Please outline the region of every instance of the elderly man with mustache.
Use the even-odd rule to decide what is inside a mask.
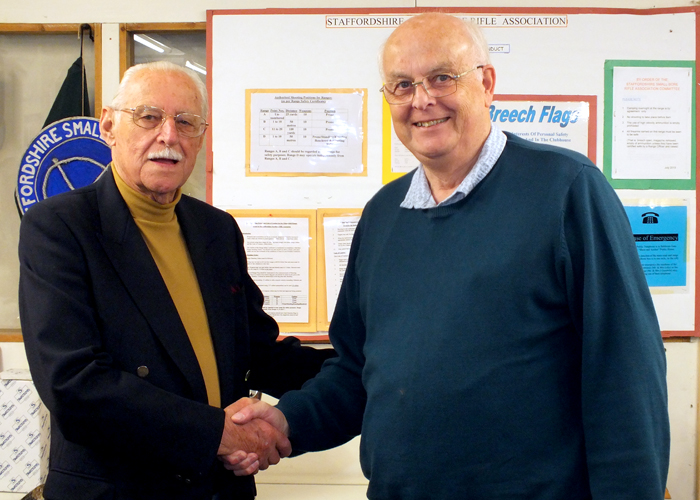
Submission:
[[[291,341],[277,342],[278,326],[263,310],[263,294],[248,275],[242,235],[232,216],[180,193],[204,141],[208,104],[205,86],[194,73],[170,63],[159,62],[136,66],[126,72],[112,105],[103,108],[100,123],[102,136],[112,149],[112,165],[93,185],[47,199],[31,208],[22,220],[20,242],[20,315],[29,364],[38,392],[52,415],[51,461],[44,494],[48,500],[229,499],[254,499],[254,480],[225,469],[237,463],[263,469],[291,452],[287,438],[263,420],[236,426],[229,417],[251,400],[243,399],[252,388],[278,396],[311,378],[333,351],[302,347]]]

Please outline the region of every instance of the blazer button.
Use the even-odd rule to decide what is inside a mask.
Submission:
[[[148,367],[144,365],[145,366],[139,366],[136,371],[138,376],[142,378],[145,378],[149,373],[149,369]]]

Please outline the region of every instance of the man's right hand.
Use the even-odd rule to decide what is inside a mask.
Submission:
[[[286,418],[282,412],[276,408],[264,402],[257,400],[253,400],[251,404],[243,405],[239,406],[237,412],[233,415],[232,419],[234,423],[241,425],[247,424],[255,419],[260,419],[265,421],[287,436],[289,435],[289,427]]]
[[[242,399],[225,408],[225,425],[220,446],[217,455],[227,469],[232,470],[237,475],[246,475],[253,474],[260,470],[265,470],[271,465],[277,464],[282,457],[290,456],[291,450],[291,445],[285,434],[263,419],[251,417],[245,421],[236,422],[232,417],[243,408],[251,406],[258,400],[247,398]]]

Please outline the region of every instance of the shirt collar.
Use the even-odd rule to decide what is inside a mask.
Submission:
[[[506,143],[506,136],[498,127],[492,125],[490,133],[482,148],[476,163],[460,184],[451,195],[438,204],[434,201],[425,173],[423,165],[419,165],[413,176],[410,186],[404,199],[400,206],[409,209],[425,209],[454,203],[466,197],[474,188],[491,170],[502,153]]]

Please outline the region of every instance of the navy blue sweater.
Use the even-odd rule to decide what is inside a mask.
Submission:
[[[505,150],[489,175],[464,199],[452,205],[419,211],[399,208],[410,183],[409,175],[384,187],[367,205],[355,234],[345,278],[329,332],[339,357],[326,363],[320,374],[300,391],[289,392],[278,404],[289,420],[293,445],[298,452],[333,448],[362,431],[361,464],[370,482],[368,498],[405,500],[459,498],[493,500],[662,499],[668,466],[669,438],[664,351],[654,310],[624,208],[600,171],[583,156],[562,149],[534,144],[509,135]]]

